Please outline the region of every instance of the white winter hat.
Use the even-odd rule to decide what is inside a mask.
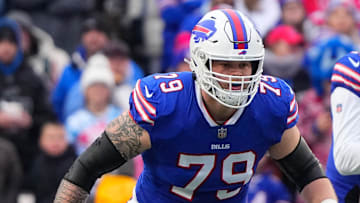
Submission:
[[[110,68],[110,63],[108,59],[105,55],[101,53],[98,53],[94,55],[89,58],[87,64],[86,68],[97,67],[102,67],[106,66]]]
[[[96,54],[90,58],[86,67],[82,74],[81,79],[81,85],[82,91],[84,91],[91,85],[96,83],[100,83],[104,84],[111,89],[115,86],[114,76],[112,71],[111,70],[110,65],[108,60],[104,55],[100,54]]]

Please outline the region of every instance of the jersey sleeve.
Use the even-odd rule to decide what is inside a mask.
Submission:
[[[331,80],[331,108],[333,124],[333,153],[335,165],[340,174],[345,175],[351,175],[360,174],[360,159],[359,155],[360,151],[359,147],[359,135],[360,129],[359,125],[360,119],[359,115],[360,111],[360,56],[359,52],[351,52],[338,60],[334,67],[334,69]]]
[[[298,115],[298,106],[295,94],[291,87],[283,80],[279,78],[267,75],[263,75],[260,84],[259,90],[261,95],[266,95],[266,100],[270,101],[265,105],[271,107],[272,115],[276,115],[275,117],[271,117],[273,121],[278,124],[276,125],[281,125],[281,128],[284,130],[291,128],[297,124],[299,116]]]
[[[139,79],[136,83],[135,87],[131,93],[129,101],[130,107],[130,115],[136,123],[149,132],[150,132],[155,124],[157,116],[156,112],[158,104],[159,103],[157,99],[158,93],[154,87],[151,83],[151,79],[150,81],[145,79]]]
[[[298,114],[298,105],[296,99],[295,94],[291,89],[292,94],[289,95],[289,98],[291,98],[289,107],[289,111],[287,119],[287,128],[290,128],[296,125],[297,122],[299,117]]]
[[[129,102],[130,106],[130,115],[136,123],[146,130],[150,133],[154,133],[154,128],[159,129],[163,126],[162,122],[168,123],[167,118],[172,115],[179,105],[179,103],[186,103],[188,97],[184,90],[184,84],[190,84],[185,86],[191,89],[192,78],[192,74],[183,72],[179,73],[159,73],[148,76],[138,80],[130,96]],[[182,104],[186,106],[188,104]]]
[[[347,89],[355,94],[360,97],[360,56],[358,52],[350,52],[352,53],[346,55],[337,61],[337,62],[334,67],[333,73],[331,78],[332,86],[332,91],[337,87],[342,87]]]
[[[347,88],[339,87],[334,90],[331,95],[331,108],[333,124],[333,154],[335,165],[340,174],[345,175],[360,175],[360,147],[360,135],[359,137],[360,127],[359,125],[360,121],[360,117],[358,116],[360,113],[360,97],[356,95],[351,91]]]
[[[284,81],[280,80],[282,88],[283,95],[285,102],[285,103],[287,106],[287,116],[286,129],[293,128],[291,127],[295,126],[298,121],[299,117],[298,112],[298,105],[296,100],[296,96],[294,92],[290,86]]]

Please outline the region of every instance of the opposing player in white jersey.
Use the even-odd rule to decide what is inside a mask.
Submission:
[[[297,185],[307,201],[317,203],[337,203],[336,197],[330,182],[326,177],[318,162],[300,135],[296,125],[298,119],[295,95],[289,86],[281,79],[262,75],[264,54],[264,48],[261,37],[249,19],[238,11],[229,9],[211,11],[206,14],[193,29],[190,44],[191,58],[189,62],[193,72],[154,74],[139,80],[130,98],[130,110],[110,123],[101,137],[96,141],[76,160],[59,187],[55,202],[80,202],[85,199],[95,180],[103,174],[119,166],[141,152],[144,162],[144,170],[137,182],[131,202],[147,203],[151,202],[162,203],[205,202],[246,203],[248,187],[259,161],[267,151]]]
[[[341,203],[360,203],[360,56],[358,52],[351,52],[338,60],[334,67],[333,73],[331,79],[331,108],[333,128],[333,142],[330,150],[327,167],[327,174],[334,186],[337,195]]]

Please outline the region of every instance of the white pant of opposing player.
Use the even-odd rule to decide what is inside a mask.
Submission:
[[[133,195],[132,198],[126,203],[139,203],[137,200],[135,189],[134,187],[133,191]]]

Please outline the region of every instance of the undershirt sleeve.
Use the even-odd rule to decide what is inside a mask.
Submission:
[[[359,97],[348,89],[341,87],[337,87],[331,95],[331,108],[333,123],[333,155],[336,168],[340,174],[345,175],[356,175],[360,174],[360,115],[360,97]]]

